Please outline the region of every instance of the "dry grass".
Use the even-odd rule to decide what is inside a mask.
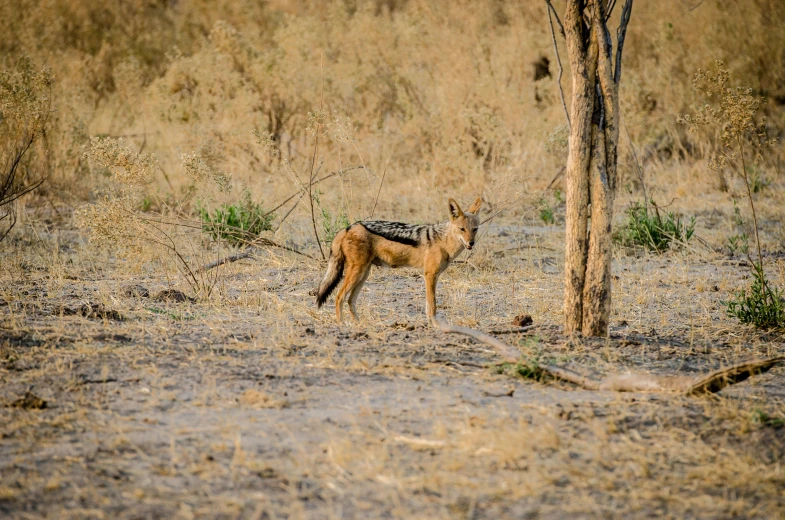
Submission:
[[[535,328],[504,337],[530,359],[542,358],[601,375],[633,370],[667,374],[706,371],[747,358],[785,353],[783,333],[754,331],[727,318],[721,300],[750,283],[749,270],[728,248],[728,238],[743,231],[732,215],[745,184],[735,172],[708,168],[722,136],[710,130],[691,134],[676,116],[697,112],[704,100],[691,87],[693,73],[721,58],[733,80],[768,98],[761,110],[769,139],[782,134],[785,34],[781,10],[767,2],[646,2],[635,6],[627,40],[621,98],[623,118],[642,163],[646,188],[659,204],[685,217],[697,216],[696,239],[662,255],[621,247],[614,252],[612,337],[598,340],[562,336],[563,204],[559,181],[544,191],[565,160],[564,119],[554,79],[532,80],[533,62],[552,52],[543,3],[384,1],[360,2],[92,2],[13,0],[0,6],[9,29],[0,38],[0,67],[12,71],[23,54],[55,76],[46,146],[34,159],[49,169],[46,185],[20,202],[18,226],[0,245],[0,405],[10,404],[30,390],[48,402],[44,410],[0,406],[0,514],[16,518],[84,518],[129,517],[305,518],[698,517],[784,517],[785,392],[783,366],[708,398],[592,393],[562,383],[522,379],[512,369],[480,368],[495,361],[492,351],[468,339],[443,335],[425,326],[422,276],[414,272],[374,270],[358,304],[361,323],[337,327],[329,310],[316,311],[311,293],[323,273],[321,262],[277,248],[258,248],[252,258],[200,274],[198,267],[236,250],[203,234],[196,209],[239,201],[245,189],[269,210],[296,193],[277,213],[267,239],[318,258],[307,192],[308,178],[348,170],[321,183],[316,215],[374,217],[423,222],[446,218],[446,196],[466,202],[481,194],[494,211],[513,204],[482,228],[477,249],[446,270],[439,283],[439,305],[451,322],[487,330],[506,329],[515,315],[531,314]],[[782,143],[775,143],[754,165],[764,187],[755,196],[769,281],[785,288]],[[642,198],[640,177],[623,131],[617,211]],[[173,288],[198,300],[179,303],[155,298]],[[545,206],[553,210],[554,225],[539,218]]]
[[[320,275],[319,265],[290,256],[241,262],[224,267],[221,292],[208,301],[176,304],[122,295],[126,283],[142,283],[153,294],[167,285],[158,277],[94,271],[67,261],[83,257],[86,245],[68,241],[73,250],[63,256],[66,273],[54,282],[51,269],[9,268],[3,309],[2,398],[9,402],[30,388],[49,403],[45,410],[2,408],[3,509],[14,516],[96,517],[127,509],[135,515],[345,517],[387,516],[401,517],[608,516],[776,517],[782,514],[783,394],[781,367],[711,398],[608,394],[576,390],[565,384],[534,382],[478,366],[495,360],[493,353],[469,340],[445,336],[426,328],[419,275],[376,270],[360,300],[361,325],[337,328],[328,312],[316,312],[309,292]],[[561,231],[505,217],[488,229],[478,252],[448,270],[441,281],[441,303],[450,320],[484,329],[505,328],[515,314],[532,313],[537,327],[523,335],[506,336],[528,358],[542,357],[602,375],[632,369],[670,374],[703,371],[751,357],[785,352],[782,335],[762,335],[729,322],[719,302],[728,289],[742,283],[747,271],[721,254],[705,251],[617,257],[613,330],[610,340],[575,340],[560,334]],[[101,302],[125,316],[124,322],[65,315],[57,310],[85,300]],[[514,251],[511,246],[524,233],[541,247]]]

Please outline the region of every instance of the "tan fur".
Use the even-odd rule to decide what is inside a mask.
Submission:
[[[483,201],[478,197],[465,213],[453,199],[449,199],[450,207],[450,220],[446,233],[428,244],[414,246],[392,241],[370,232],[361,225],[354,225],[336,236],[331,247],[331,263],[335,257],[343,260],[343,283],[336,297],[336,320],[341,323],[343,301],[348,298],[350,315],[357,321],[355,304],[357,297],[370,272],[371,265],[394,267],[413,267],[423,269],[426,283],[426,314],[431,323],[436,311],[436,287],[439,276],[462,251],[465,247],[471,249],[479,222],[477,213]],[[328,269],[328,274],[335,269],[332,263]],[[322,283],[323,288],[327,282],[327,276]]]

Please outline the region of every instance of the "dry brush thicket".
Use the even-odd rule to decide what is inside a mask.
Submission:
[[[751,328],[726,315],[725,301],[757,279],[750,266],[759,264],[772,288],[785,288],[785,231],[782,134],[785,127],[785,13],[774,0],[637,2],[628,28],[619,93],[619,157],[614,227],[644,214],[612,247],[610,337],[588,338],[563,334],[566,123],[546,2],[401,0],[286,1],[6,0],[0,4],[0,176],[16,167],[0,202],[0,275],[0,514],[18,518],[183,517],[263,518],[388,517],[416,518],[589,517],[780,517],[784,515],[785,391],[783,365],[707,396],[603,392],[603,382],[629,381],[628,371],[683,391],[736,363],[785,355],[782,330]],[[359,304],[360,324],[337,327],[330,312],[317,312],[312,293],[324,271],[319,248],[347,223],[369,217],[422,223],[446,219],[448,196],[465,205],[480,194],[489,208],[472,254],[465,253],[439,280],[440,331],[426,326],[421,280],[407,271],[374,270]],[[745,126],[742,167],[723,119]],[[732,89],[725,98],[694,87],[720,74]],[[470,327],[490,333],[492,348],[462,336]],[[509,325],[517,315],[530,314],[535,324],[522,330]],[[635,235],[648,235],[656,252],[627,243]],[[680,236],[650,236],[664,219]],[[571,80],[566,69],[561,81],[569,101]],[[559,36],[557,44],[565,67],[568,50]],[[501,354],[522,362],[498,364]]]

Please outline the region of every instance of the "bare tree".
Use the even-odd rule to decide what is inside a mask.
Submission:
[[[617,0],[567,0],[563,25],[550,1],[546,0],[550,15],[554,16],[561,33],[565,38],[572,79],[571,105],[568,122],[570,129],[568,157],[565,175],[566,209],[565,295],[564,303],[565,333],[580,332],[595,336],[607,336],[611,304],[611,246],[613,205],[617,178],[617,151],[619,136],[619,84],[621,77],[622,51],[633,0],[625,0],[616,34],[616,55],[607,25]]]

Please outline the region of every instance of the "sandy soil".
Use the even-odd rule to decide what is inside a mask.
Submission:
[[[168,286],[160,277],[131,274],[116,266],[70,262],[85,247],[77,237],[59,236],[55,242],[60,261],[47,264],[34,246],[15,256],[0,297],[0,438],[0,516],[15,518],[550,518],[577,517],[780,518],[785,516],[785,406],[784,366],[708,397],[590,392],[557,381],[535,381],[521,377],[514,366],[497,366],[494,352],[470,339],[436,332],[425,324],[422,280],[416,272],[375,270],[360,298],[361,324],[335,325],[331,308],[316,311],[311,294],[321,275],[320,265],[273,252],[225,267],[216,296],[205,302],[156,301],[155,295]],[[754,332],[726,317],[720,301],[749,280],[739,260],[696,246],[663,255],[619,251],[614,260],[614,314],[610,339],[565,338],[561,332],[562,231],[552,226],[526,226],[513,218],[494,222],[482,238],[480,251],[445,272],[438,291],[439,303],[448,320],[488,331],[508,332],[514,315],[532,314],[534,328],[498,336],[518,348],[527,360],[549,360],[595,376],[619,372],[692,373],[711,370],[739,360],[785,352],[784,335]],[[148,289],[151,296],[125,295],[125,287],[136,284]],[[42,403],[18,402],[28,391],[46,401]]]

